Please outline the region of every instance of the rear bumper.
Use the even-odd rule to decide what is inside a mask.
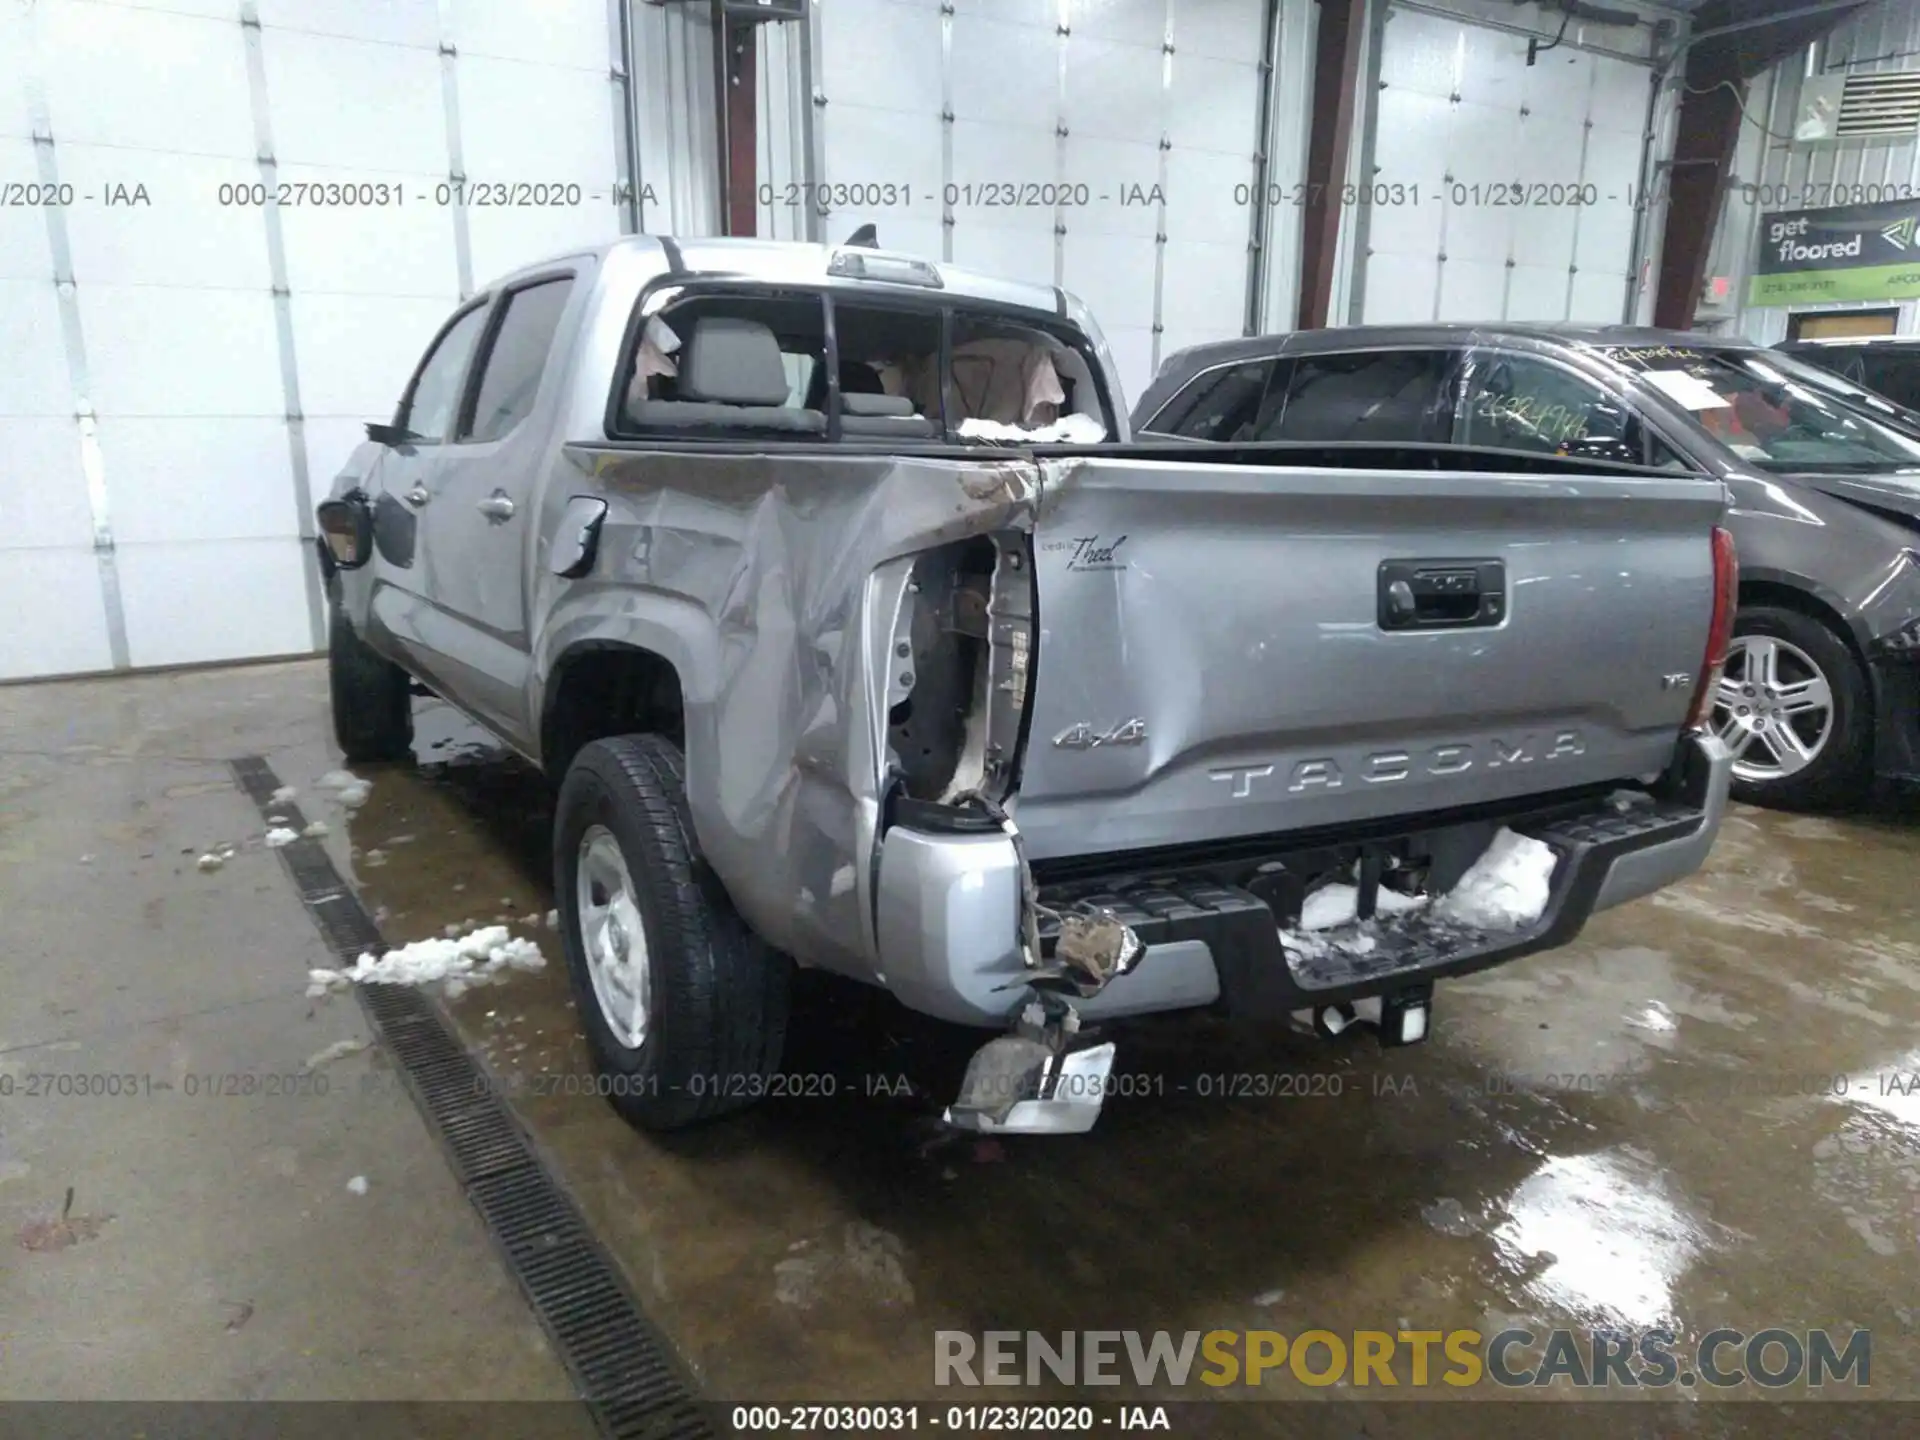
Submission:
[[[1149,946],[1138,966],[1077,1006],[1089,1020],[1214,1005],[1240,1018],[1275,1018],[1304,1009],[1429,987],[1434,980],[1481,970],[1571,941],[1592,913],[1651,893],[1696,871],[1705,860],[1724,814],[1732,759],[1722,742],[1699,735],[1684,742],[1659,797],[1622,812],[1602,797],[1500,817],[1499,823],[1547,842],[1559,855],[1547,908],[1538,921],[1514,932],[1464,932],[1407,918],[1363,955],[1328,946],[1328,953],[1307,960],[1283,947],[1272,906],[1239,883],[1287,848],[1277,841],[1273,854],[1176,858],[1152,869],[1083,876],[1041,888],[1041,902],[1056,908],[1082,899],[1113,908]],[[897,824],[885,834],[879,875],[878,938],[883,983],[907,1007],[948,1020],[984,1026],[1007,1023],[1026,999],[1025,970],[1018,949],[1020,867],[1010,839],[1000,833],[938,833]]]

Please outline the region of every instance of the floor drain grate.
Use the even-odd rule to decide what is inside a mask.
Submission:
[[[355,986],[362,1008],[445,1150],[453,1169],[574,1380],[602,1433],[620,1440],[710,1440],[715,1433],[663,1340],[643,1314],[618,1269],[539,1157],[490,1078],[462,1045],[437,1007],[415,988],[392,985]],[[320,840],[303,838],[280,848],[280,855],[331,950],[344,960],[384,946],[377,926],[334,867]],[[246,756],[231,763],[236,780],[265,816],[282,817],[292,829],[305,826],[297,807],[271,801],[281,782],[263,758]]]

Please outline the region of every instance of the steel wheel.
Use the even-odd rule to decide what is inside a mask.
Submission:
[[[1715,697],[1710,728],[1733,750],[1735,777],[1754,784],[1776,781],[1799,773],[1819,757],[1832,735],[1836,711],[1831,681],[1816,662],[1799,646],[1773,635],[1756,633],[1735,637],[1730,647],[1725,672]]]
[[[626,1048],[638,1050],[647,1036],[651,986],[647,941],[634,886],[617,839],[607,827],[592,824],[582,835],[577,866],[576,897],[580,938],[597,1003],[614,1038]]]

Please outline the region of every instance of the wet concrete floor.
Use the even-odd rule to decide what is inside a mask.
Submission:
[[[531,1400],[562,1402],[525,1418],[539,1433],[591,1435],[566,1375],[405,1092],[352,1002],[316,1005],[305,997],[306,971],[330,958],[225,760],[256,752],[305,781],[334,764],[324,744],[325,672],[304,664],[0,690],[0,1400]],[[127,1433],[128,1417],[56,1410],[27,1419],[0,1404],[0,1436],[60,1417],[94,1433]],[[460,1435],[471,1429],[448,1415],[418,1419],[413,1433]],[[327,820],[347,845],[341,808],[306,799],[309,814]],[[196,859],[226,844],[234,855],[209,872]]]
[[[358,810],[332,810],[335,852],[393,944],[500,919],[540,942],[551,963],[449,1000],[457,1025],[505,1089],[708,1393],[723,1400],[1006,1400],[1009,1393],[934,1388],[936,1330],[1333,1330],[1673,1327],[1683,1351],[1713,1329],[1872,1330],[1872,1395],[1920,1399],[1920,885],[1920,821],[1896,811],[1836,820],[1738,809],[1704,873],[1681,887],[1596,919],[1575,945],[1442,988],[1432,1042],[1406,1051],[1190,1019],[1119,1027],[1119,1091],[1091,1136],[981,1143],[943,1136],[931,1122],[978,1036],[914,1020],[882,997],[830,982],[805,985],[785,1068],[801,1091],[717,1126],[660,1139],[636,1135],[597,1095],[573,1019],[551,907],[545,785],[443,706],[421,705],[417,765],[361,768],[372,793]],[[52,985],[25,972],[73,962],[58,913],[21,899],[23,866],[42,884],[117,823],[132,792],[158,805],[175,777],[212,785],[218,768],[165,750],[191,736],[191,758],[258,749],[302,789],[330,767],[317,665],[1,691],[10,811],[58,773],[112,763],[114,782],[65,792],[99,812],[11,821],[0,832],[0,872],[14,944],[0,1062],[33,1035],[101,1028],[112,972],[196,971],[202,959],[144,918],[153,884],[59,882],[96,940],[86,987]],[[140,842],[173,863],[160,904],[205,908],[196,935],[230,915],[265,1004],[289,1005],[264,971],[300,978],[315,945],[242,800],[219,796],[227,835],[256,832],[228,873],[196,874],[180,846],[210,844],[214,822]],[[471,1276],[489,1303],[440,1321],[528,1357],[485,1369],[494,1388],[549,1393],[525,1319],[493,1309],[500,1286]],[[261,1053],[299,1057],[360,1022],[345,997],[318,1002],[296,1041]],[[451,1188],[419,1179],[414,1227],[472,1228]],[[47,1294],[26,1272],[57,1260],[12,1252],[0,1265],[6,1315]],[[0,1212],[47,1198],[0,1159]],[[1355,1396],[1345,1384],[1310,1392],[1280,1371],[1268,1395]],[[318,1285],[314,1311],[368,1303],[368,1296]],[[24,854],[23,823],[39,848],[58,825],[61,854]],[[421,1380],[454,1385],[462,1372],[422,1361]],[[77,1014],[26,1014],[21,996]]]

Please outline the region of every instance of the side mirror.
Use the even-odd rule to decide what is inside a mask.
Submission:
[[[369,440],[385,446],[396,447],[421,438],[406,427],[378,422],[366,422],[365,432]]]
[[[356,569],[364,565],[373,557],[373,531],[371,511],[362,495],[354,491],[348,498],[326,500],[317,507],[316,514],[319,531],[333,565],[342,570]]]

